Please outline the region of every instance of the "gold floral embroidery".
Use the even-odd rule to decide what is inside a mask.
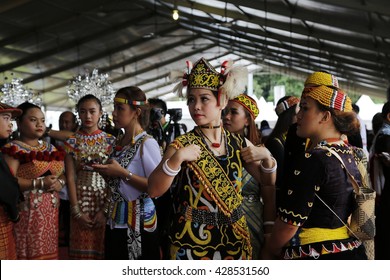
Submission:
[[[299,170],[294,170],[294,175],[299,175],[301,171]]]
[[[288,195],[291,195],[293,192],[290,188],[288,191]]]

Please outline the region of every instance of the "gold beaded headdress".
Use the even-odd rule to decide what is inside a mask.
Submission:
[[[192,62],[186,61],[187,71],[183,74],[174,70],[171,74],[171,79],[179,81],[178,85],[176,85],[173,91],[178,93],[179,97],[183,97],[182,92],[183,87],[187,87],[187,90],[194,89],[207,89],[217,93],[218,105],[220,102],[221,96],[226,96],[226,99],[232,99],[245,91],[247,80],[247,69],[240,66],[236,66],[232,67],[233,63],[230,61],[223,61],[220,74],[205,58],[201,58],[192,66]]]
[[[302,94],[302,98],[310,97],[316,100],[321,104],[327,107],[337,110],[345,112],[352,112],[352,103],[350,98],[340,89],[333,89],[323,85],[315,87],[305,87]]]
[[[243,94],[241,94],[238,96],[231,100],[242,105],[251,115],[254,120],[256,119],[259,114],[259,110],[257,104],[255,100],[247,95]]]
[[[321,85],[330,86],[335,88],[339,88],[339,85],[337,77],[329,73],[325,72],[318,71],[309,75],[304,84],[306,88],[307,85]]]
[[[292,107],[300,102],[300,99],[296,97],[292,96],[290,96],[278,104],[277,105],[275,109],[276,114],[279,116],[285,111]]]

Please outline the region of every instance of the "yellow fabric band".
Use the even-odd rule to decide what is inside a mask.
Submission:
[[[348,229],[344,226],[339,228],[334,229],[320,228],[302,228],[302,230],[300,234],[299,235],[301,245],[311,244],[313,243],[331,240],[340,240],[349,238],[348,231]]]

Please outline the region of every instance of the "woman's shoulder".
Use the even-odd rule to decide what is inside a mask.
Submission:
[[[143,144],[147,146],[147,147],[152,146],[158,146],[158,143],[154,137],[148,134],[146,134],[143,139]]]
[[[341,159],[347,165],[352,162],[353,159],[357,160],[356,159],[357,154],[354,153],[356,149],[356,153],[360,154],[358,150],[359,148],[348,145],[342,144],[341,145],[337,144],[331,145],[324,145],[318,146],[308,152],[313,159],[319,161],[324,162],[324,164],[334,164],[335,160],[339,161]],[[335,153],[341,158],[336,158]]]
[[[187,143],[187,142],[191,144],[193,139],[196,137],[199,137],[199,135],[196,130],[195,127],[194,129],[186,133],[182,134],[178,136],[173,140],[171,144],[174,143]]]

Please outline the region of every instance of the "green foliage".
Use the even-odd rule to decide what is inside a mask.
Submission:
[[[300,97],[304,86],[304,81],[285,75],[277,73],[255,73],[253,76],[253,90],[255,95],[259,98],[263,96],[266,101],[270,102],[274,102],[274,86],[283,85],[285,86],[286,95],[290,95]],[[361,92],[358,92],[352,88],[348,88],[347,91],[348,96],[350,97],[353,103],[355,103],[358,101],[362,94]],[[374,97],[370,96],[374,103],[378,104],[386,102],[386,100],[378,97]]]
[[[280,74],[265,74],[259,73],[261,74],[254,74],[253,79],[253,87],[254,93],[259,99],[262,95],[265,100],[269,102],[274,101],[274,86],[283,85],[285,86],[286,95],[290,95],[300,97],[302,92],[303,86],[304,81],[296,79],[292,77]]]

